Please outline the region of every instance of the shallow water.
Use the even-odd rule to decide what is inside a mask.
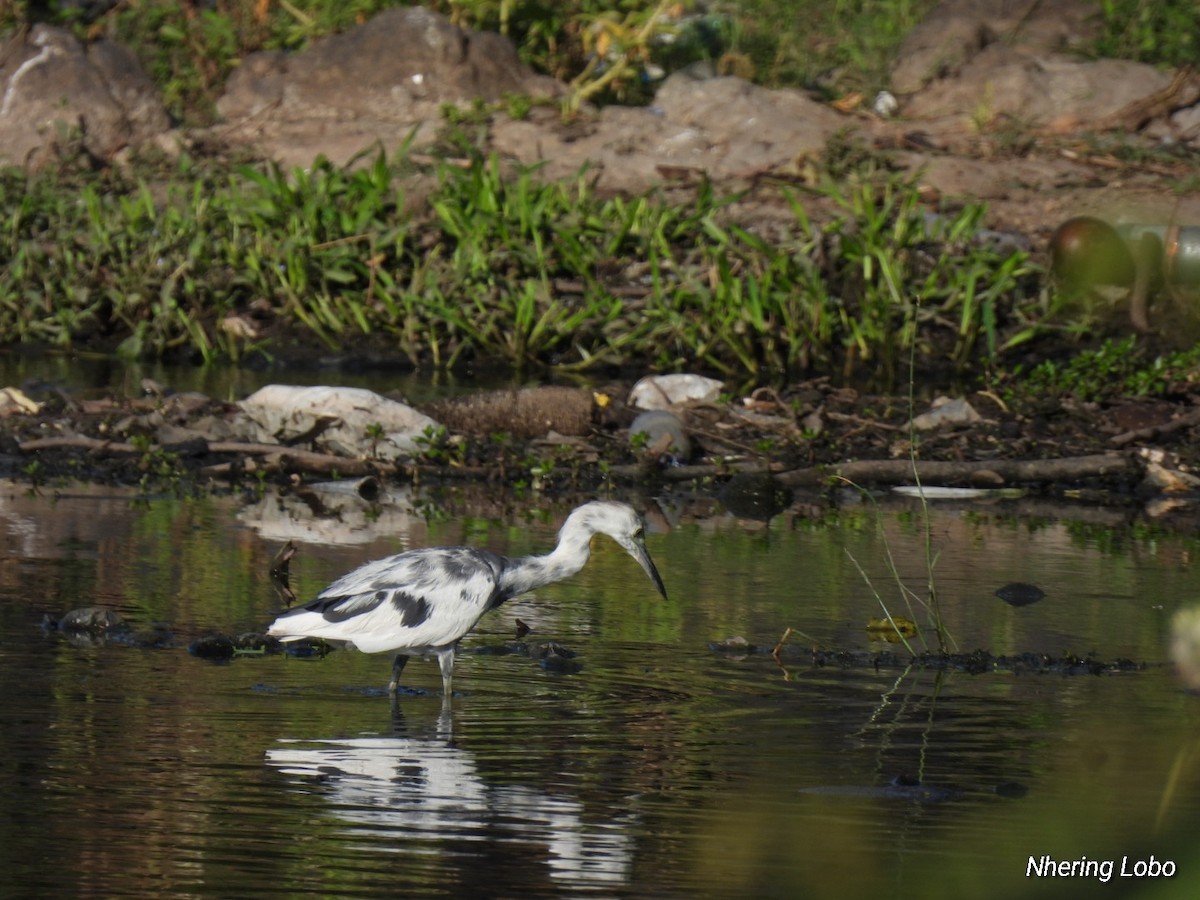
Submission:
[[[769,647],[789,625],[828,645],[867,650],[865,622],[880,609],[858,566],[894,609],[899,600],[885,561],[889,549],[909,586],[923,586],[921,535],[910,505],[848,509],[819,523],[784,515],[766,527],[726,518],[653,517],[649,544],[672,597],[664,603],[626,555],[602,540],[581,575],[505,606],[463,643],[450,713],[443,712],[436,664],[415,660],[404,672],[409,691],[393,705],[383,693],[388,658],[340,651],[318,661],[279,656],[206,663],[181,648],[198,635],[262,629],[278,606],[266,572],[282,539],[302,539],[292,584],[305,597],[357,562],[410,546],[465,542],[516,555],[548,548],[564,510],[466,515],[458,503],[418,507],[402,492],[384,509],[345,508],[323,520],[299,520],[279,497],[248,505],[231,499],[146,499],[83,488],[31,497],[22,486],[0,485],[0,804],[2,896],[377,896],[856,897],[1195,896],[1200,880],[1200,699],[1181,690],[1164,658],[1168,618],[1200,596],[1193,537],[1136,537],[1125,527],[1013,517],[1005,507],[937,506],[933,523],[937,582],[950,631],[964,649],[1126,657],[1148,663],[1143,672],[1098,676],[814,668],[800,654],[782,671],[767,654],[715,654],[707,643],[737,634]],[[174,647],[75,646],[38,628],[42,615],[97,603],[118,610],[140,633],[170,633]],[[554,675],[526,656],[490,653],[512,636],[517,618],[578,653],[579,673]],[[1093,862],[1093,875],[1068,879],[1026,874],[1040,857]],[[1017,609],[991,595],[1008,581],[1036,582],[1047,597]],[[1175,865],[1172,879],[1120,877],[1151,856]],[[898,775],[923,787],[888,790]]]

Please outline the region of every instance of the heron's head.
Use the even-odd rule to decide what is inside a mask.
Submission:
[[[602,533],[608,535],[636,560],[646,573],[665,600],[667,595],[661,578],[645,546],[644,524],[640,515],[631,507],[623,503],[612,501],[594,501],[579,508],[570,516],[568,521],[578,518],[579,522],[592,533]]]

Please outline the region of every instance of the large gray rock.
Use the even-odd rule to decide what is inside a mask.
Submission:
[[[936,80],[904,104],[904,116],[929,120],[954,119],[963,127],[988,128],[1003,116],[1026,127],[1050,127],[1066,131],[1101,125],[1130,104],[1147,99],[1171,84],[1172,74],[1132,61],[1108,59],[1085,61],[1057,55],[1032,55],[997,43],[984,49],[962,68],[956,77]]]
[[[110,159],[120,150],[148,142],[169,128],[169,120],[156,90],[129,49],[104,39],[84,46],[69,31],[39,24],[29,31],[22,42],[10,45],[0,65],[0,161],[12,164],[37,163],[43,152],[66,142],[80,140],[88,152],[102,159]]]
[[[947,0],[935,8],[903,41],[891,70],[891,89],[908,97],[901,110],[907,119],[919,119],[935,131],[985,131],[998,122],[1010,122],[1022,127],[1071,131],[1095,128],[1104,130],[1125,124],[1113,119],[1132,104],[1147,103],[1171,83],[1172,75],[1147,65],[1116,59],[1087,60],[1072,52],[1092,44],[1097,34],[1100,10],[1094,0],[1045,0],[1032,4],[1025,0]]]
[[[298,53],[265,52],[249,56],[230,78],[216,109],[231,127],[221,129],[232,138],[263,142],[284,164],[307,165],[320,153],[339,163],[377,142],[389,147],[399,144],[416,127],[416,143],[431,139],[442,118],[441,109],[445,103],[465,105],[476,99],[495,102],[508,93],[555,97],[562,89],[554,80],[536,75],[520,62],[511,43],[503,36],[461,29],[428,8],[391,9],[350,30],[327,38]]]
[[[543,163],[542,176],[551,179],[569,176],[586,163],[600,186],[607,190],[639,192],[661,182],[672,169],[703,173],[716,180],[751,179],[769,173],[793,173],[799,160],[820,153],[831,135],[853,121],[794,89],[769,90],[735,77],[698,79],[683,71],[670,76],[659,89],[653,105],[647,108],[606,107],[591,126],[581,131],[555,130],[534,122],[496,121],[492,134],[495,148],[525,164]]]
[[[1028,0],[947,0],[934,8],[906,37],[897,51],[891,72],[891,89],[899,94],[915,93],[936,79],[954,76],[984,48],[999,43],[1034,53],[1058,52],[1082,47],[1094,40],[1098,30],[1098,4],[1089,0],[1042,0],[1033,4]]]

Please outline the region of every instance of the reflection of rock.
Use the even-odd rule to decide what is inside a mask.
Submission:
[[[60,618],[56,624],[57,629],[64,632],[86,632],[97,634],[128,630],[128,626],[120,615],[114,611],[103,607],[86,607],[70,611]]]
[[[374,848],[390,847],[401,853],[429,853],[428,841],[457,844],[461,840],[525,844],[543,851],[550,875],[559,886],[598,887],[628,883],[634,842],[632,818],[597,822],[574,797],[516,784],[494,785],[480,775],[473,755],[442,739],[375,736],[321,741],[282,741],[266,752],[266,763],[287,776],[320,782],[331,811],[348,824],[351,833],[385,839],[371,842]]]
[[[793,491],[768,473],[740,473],[730,478],[720,491],[720,500],[727,510],[739,518],[765,522],[787,509],[793,501]]]
[[[368,501],[353,491],[320,491],[306,490],[277,496],[268,496],[239,510],[238,518],[266,540],[279,543],[290,540],[300,543],[352,545],[368,543],[380,537],[397,537],[403,540],[420,518],[414,514],[407,500],[407,492],[393,493]]]
[[[125,147],[145,143],[168,128],[169,122],[156,90],[128,49],[105,39],[84,46],[66,30],[37,24],[20,44],[9,44],[0,71],[0,162],[24,164],[34,150],[79,140],[89,153],[106,160]]]
[[[1200,607],[1191,607],[1177,611],[1172,618],[1170,626],[1170,638],[1169,655],[1181,680],[1191,691],[1200,691]]]

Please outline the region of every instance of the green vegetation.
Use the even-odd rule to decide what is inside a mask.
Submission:
[[[786,195],[796,220],[792,239],[772,243],[730,218],[727,199],[702,186],[688,205],[670,205],[655,193],[632,198],[596,196],[585,171],[569,182],[544,183],[530,170],[507,171],[496,159],[475,155],[468,166],[440,165],[426,215],[408,214],[399,184],[412,167],[404,153],[342,168],[320,160],[307,170],[241,166],[231,173],[203,167],[186,158],[168,175],[82,177],[70,192],[59,175],[0,174],[0,251],[10,263],[0,275],[0,335],[4,340],[114,347],[129,355],[190,355],[211,362],[271,348],[265,337],[275,330],[306,332],[333,349],[369,335],[412,360],[450,368],[469,359],[518,367],[595,368],[641,357],[666,370],[694,364],[730,375],[757,376],[839,367],[847,374],[893,372],[899,356],[914,347],[921,362],[969,372],[1038,332],[1045,313],[1033,296],[1036,272],[1023,253],[1000,250],[977,237],[980,206],[931,217],[908,179],[871,169]]]
[[[1030,395],[1071,395],[1081,400],[1101,400],[1124,396],[1144,397],[1164,395],[1170,393],[1191,393],[1200,374],[1200,347],[1166,353],[1158,353],[1135,335],[1118,340],[1106,340],[1096,348],[1083,350],[1066,362],[1046,360],[1027,372],[1017,372],[1021,392]]]
[[[0,340],[113,349],[135,356],[189,356],[208,362],[273,351],[278,334],[304,334],[333,349],[368,336],[384,351],[444,368],[470,361],[586,370],[640,358],[663,370],[697,365],[732,377],[768,377],[817,370],[896,377],[897,362],[913,351],[919,364],[963,374],[990,373],[1011,349],[1065,323],[1064,312],[1037,292],[1040,274],[1027,257],[979,239],[982,207],[970,205],[931,217],[911,181],[888,173],[870,153],[841,139],[831,144],[817,185],[780,190],[795,219],[786,239],[768,238],[730,214],[730,200],[702,185],[691,203],[671,205],[660,195],[598,198],[585,173],[556,185],[482,155],[479,137],[494,109],[448,110],[447,149],[469,165],[432,168],[438,182],[423,213],[406,210],[401,184],[416,168],[405,152],[340,168],[320,159],[304,171],[183,158],[167,172],[147,165],[132,172],[0,172]],[[659,74],[702,59],[767,84],[806,84],[836,94],[884,86],[890,54],[933,1],[810,0],[800,5],[767,0],[693,7],[646,0],[569,0],[563,3],[449,0],[432,5],[462,24],[506,31],[529,63],[572,84],[572,101],[638,101]],[[236,0],[213,7],[134,0],[76,28],[125,41],[139,53],[178,121],[207,123],[224,80],[244,56],[258,49],[291,49],[364,20],[395,3]],[[1168,62],[1195,42],[1189,4],[1107,0],[1100,50]],[[0,27],[26,21],[27,3],[0,4]],[[501,106],[514,114],[528,114],[528,98],[508,98]]]
[[[1194,64],[1200,54],[1200,20],[1194,0],[1101,0],[1100,7],[1103,31],[1096,43],[1095,51],[1098,56],[1126,58],[1163,66],[1181,66]]]

